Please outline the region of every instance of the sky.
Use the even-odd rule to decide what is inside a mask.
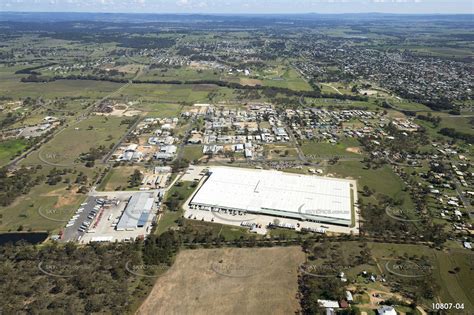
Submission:
[[[436,14],[465,13],[474,14],[474,0],[0,0],[0,11],[29,11],[52,12],[110,12],[133,13],[224,13],[228,14],[257,13],[361,13],[373,12],[419,14],[425,13]]]

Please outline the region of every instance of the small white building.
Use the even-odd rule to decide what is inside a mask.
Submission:
[[[393,307],[391,306],[385,305],[377,309],[377,314],[380,315],[397,315],[397,313]]]
[[[320,306],[324,308],[339,308],[339,303],[337,301],[327,300],[322,300],[318,299],[317,301]]]

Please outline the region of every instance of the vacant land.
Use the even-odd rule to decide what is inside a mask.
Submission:
[[[100,98],[107,95],[121,87],[124,84],[101,81],[75,80],[61,80],[45,83],[23,83],[19,82],[20,78],[19,75],[4,81],[0,87],[0,93],[5,96],[8,96],[13,98],[28,97],[28,96],[33,98],[40,97],[51,98],[62,97]]]
[[[113,145],[125,131],[129,125],[122,123],[124,119],[113,117],[106,117],[95,116],[68,127],[54,137],[54,139],[42,147],[39,153],[41,160],[46,163],[59,166],[65,166],[73,164],[79,157],[81,153],[86,153],[92,148],[96,148],[102,145],[107,149]]]
[[[343,139],[342,141],[336,144],[329,143],[325,142],[321,142],[305,141],[301,147],[302,151],[307,157],[314,158],[322,158],[343,157],[355,157],[359,156],[362,158],[360,154],[354,153],[359,151],[357,149],[359,144],[357,140],[353,139]]]
[[[188,250],[179,254],[173,266],[168,272],[158,279],[151,293],[137,312],[139,314],[292,314],[299,310],[299,302],[296,297],[297,291],[297,275],[299,266],[304,260],[304,255],[299,247],[278,248],[240,249],[236,248],[214,249]]]
[[[192,146],[185,146],[183,149],[183,158],[187,159],[188,161],[192,161],[199,160],[203,155],[202,150],[203,150],[201,145],[196,145]]]
[[[68,190],[66,184],[61,183],[56,186],[44,185],[46,184],[36,186],[26,195],[19,198],[9,206],[1,209],[2,219],[0,225],[0,231],[24,230],[53,232],[57,231],[66,224],[67,220],[70,219],[81,202],[85,199],[84,195],[76,193],[76,189],[72,189]]]
[[[152,102],[144,102],[133,106],[133,109],[136,109],[147,112],[147,117],[162,118],[178,117],[182,107],[180,104],[175,103],[167,104]]]
[[[4,165],[4,164],[8,163],[9,160],[19,152],[20,152],[26,148],[26,142],[23,140],[17,139],[19,140],[11,140],[0,142],[0,166]]]
[[[111,169],[98,188],[100,190],[106,191],[119,190],[124,190],[128,189],[130,177],[136,169],[140,169],[138,167],[128,166],[123,166],[119,168],[115,168]],[[137,189],[137,186],[132,189]]]

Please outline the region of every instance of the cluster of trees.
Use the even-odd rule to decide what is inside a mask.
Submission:
[[[130,175],[129,182],[129,187],[131,188],[140,186],[141,182],[143,178],[143,174],[138,169],[134,169],[136,170]]]
[[[108,153],[109,149],[102,145],[98,147],[89,148],[91,149],[89,151],[80,155],[80,159],[85,162],[85,166],[88,167],[93,167],[95,163],[96,160],[101,158],[106,154]],[[111,147],[113,147],[113,144],[111,144]]]
[[[16,74],[28,74],[41,75],[41,73],[36,71],[37,70],[55,65],[58,64],[53,62],[54,63],[50,63],[43,65],[35,66],[22,69],[19,70],[14,73]]]
[[[9,314],[27,313],[31,314],[48,313],[64,313],[66,309],[70,314],[85,314],[96,313],[123,314],[133,312],[131,308],[137,300],[145,298],[154,282],[153,278],[139,277],[127,271],[126,267],[127,261],[138,265],[143,261],[144,251],[148,260],[153,246],[158,249],[159,256],[155,261],[160,261],[164,257],[170,257],[176,251],[171,251],[165,246],[159,243],[169,239],[166,234],[161,241],[145,245],[141,242],[130,244],[125,243],[99,244],[93,244],[85,246],[77,246],[72,243],[61,245],[55,243],[42,246],[34,246],[22,243],[0,246],[0,284],[0,296],[2,296],[2,312]]]
[[[443,128],[438,132],[441,134],[452,138],[461,140],[465,141],[470,144],[473,144],[474,142],[474,136],[473,134],[461,132],[456,130],[452,128]]]
[[[308,254],[309,264],[317,264],[324,268],[319,271],[314,267],[306,273],[302,273],[299,278],[299,288],[301,299],[301,304],[304,314],[317,314],[321,311],[317,301],[319,299],[334,300],[338,301],[344,298],[344,289],[345,285],[337,276],[340,272],[353,267],[366,264],[373,264],[372,254],[370,249],[365,242],[351,244],[351,254],[344,254],[342,249],[340,243],[332,242],[324,238],[322,242],[317,243],[312,240],[305,240],[303,244],[303,250]],[[321,272],[322,278],[313,275],[318,274]],[[349,255],[351,259],[344,257]]]
[[[7,206],[11,204],[16,198],[23,194],[27,194],[31,188],[40,183],[40,178],[34,176],[37,170],[34,168],[27,168],[23,167],[10,173],[6,167],[0,169],[0,206]]]
[[[426,114],[428,115],[424,115],[420,114],[416,116],[416,118],[424,121],[431,122],[435,128],[438,127],[441,121],[442,120],[440,116],[434,116],[430,113]]]
[[[23,117],[22,114],[21,114],[17,112],[9,112],[2,118],[4,119],[0,119],[0,129],[3,129],[9,126],[14,124],[16,122],[21,118]]]
[[[167,231],[159,236],[153,234],[149,236],[146,240],[143,247],[143,260],[146,264],[151,265],[156,265],[165,264],[171,266],[173,262],[175,257],[178,252],[182,242],[182,236],[178,232],[174,231]]]
[[[62,170],[56,168],[52,168],[54,169],[51,169],[47,176],[46,183],[50,185],[55,185],[60,182],[62,181],[62,176],[67,174],[67,170],[64,169]]]

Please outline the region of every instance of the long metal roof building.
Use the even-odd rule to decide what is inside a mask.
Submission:
[[[215,167],[210,169],[210,176],[191,200],[190,206],[205,210],[215,210],[219,209],[236,210],[259,214],[284,217],[303,220],[350,226],[352,214],[351,181],[347,180],[324,177],[294,174],[275,171],[261,170],[227,167]]]
[[[129,230],[134,229],[138,227],[143,227],[146,223],[152,211],[153,204],[154,200],[153,193],[145,192],[139,192],[141,193],[136,193],[130,198],[128,203],[124,211],[121,216],[116,228],[118,230]]]

